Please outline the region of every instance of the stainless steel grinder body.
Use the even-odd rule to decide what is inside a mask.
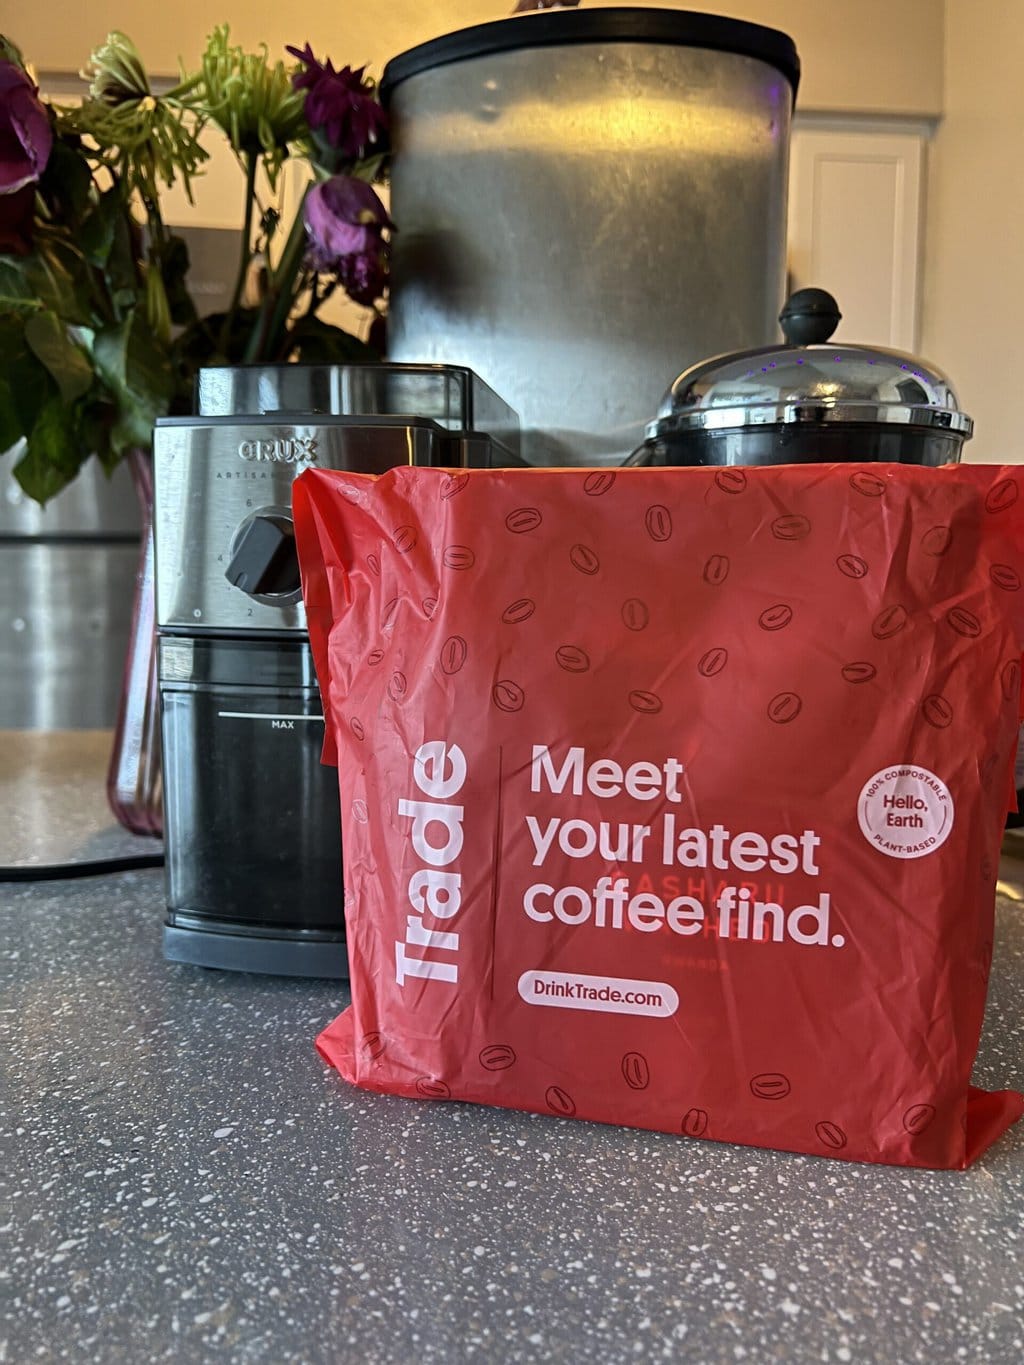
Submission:
[[[508,399],[521,416],[524,458],[531,464],[594,464],[623,459],[642,438],[644,424],[681,366],[718,353],[774,341],[784,286],[789,133],[799,65],[791,40],[771,29],[712,16],[642,8],[542,12],[457,32],[402,54],[386,67],[382,84],[393,127],[392,213],[396,222],[389,322],[390,355],[469,365]]]
[[[337,774],[319,763],[325,725],[302,605],[291,518],[291,487],[296,474],[311,466],[378,474],[398,465],[459,466],[519,463],[513,451],[481,429],[485,425],[515,445],[515,415],[472,376],[453,367],[387,366],[353,368],[288,366],[203,374],[198,389],[203,415],[162,421],[156,428],[154,513],[168,904],[164,935],[165,957],[198,965],[290,975],[347,976]],[[275,411],[234,415],[224,409],[258,406]],[[311,411],[321,405],[359,409],[347,414]],[[306,410],[293,416],[276,409],[294,402]]]

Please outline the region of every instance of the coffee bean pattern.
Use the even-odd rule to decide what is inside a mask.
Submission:
[[[505,1071],[515,1064],[516,1054],[513,1048],[506,1044],[491,1044],[483,1048],[479,1054],[479,1061],[482,1067],[490,1071]]]
[[[724,492],[733,495],[737,495],[745,491],[747,486],[747,480],[746,475],[742,468],[730,468],[719,469],[715,475],[715,482],[718,488]]]
[[[616,477],[613,472],[596,472],[588,475],[584,480],[583,487],[584,493],[591,497],[602,496],[610,491],[614,485]]]
[[[525,693],[522,687],[513,681],[505,679],[497,682],[492,690],[492,699],[495,705],[501,710],[512,713],[522,710],[525,703]]]
[[[544,1094],[547,1106],[553,1113],[562,1117],[573,1117],[576,1112],[576,1105],[570,1094],[559,1086],[551,1085]]]
[[[959,634],[968,638],[975,638],[981,634],[981,623],[974,614],[962,607],[952,609],[946,613],[946,621],[951,628]]]
[[[892,638],[905,628],[909,619],[906,609],[899,604],[885,608],[874,620],[871,627],[872,633],[877,640],[886,640]]]
[[[688,1110],[684,1116],[681,1125],[681,1130],[684,1135],[695,1138],[703,1137],[707,1131],[709,1120],[709,1116],[706,1110],[695,1107]]]
[[[631,1051],[624,1055],[621,1062],[621,1068],[622,1074],[628,1086],[635,1090],[643,1090],[647,1088],[650,1082],[650,1069],[646,1058],[639,1052]]]
[[[600,568],[600,562],[595,552],[588,546],[581,544],[574,544],[569,553],[570,562],[575,569],[582,574],[589,576],[593,576],[597,574]]]
[[[858,579],[865,577],[868,572],[867,562],[861,557],[850,554],[841,554],[836,560],[836,564],[840,572],[849,578]]]
[[[992,486],[985,499],[985,507],[987,512],[995,514],[1007,511],[1016,504],[1019,494],[1018,482],[1013,478],[1009,477],[999,481]]]
[[[785,541],[803,540],[810,532],[812,526],[806,517],[794,514],[776,518],[771,525],[772,534],[777,539]]]
[[[536,507],[521,507],[508,514],[505,519],[505,527],[514,534],[523,534],[535,530],[541,525],[543,518],[541,512]]]
[[[651,540],[661,543],[670,539],[672,535],[673,525],[671,514],[665,506],[659,504],[648,507],[645,517],[645,525],[646,531]]]
[[[698,663],[698,672],[704,677],[709,678],[717,676],[725,667],[728,661],[728,651],[723,647],[715,647],[703,654]]]
[[[986,484],[965,509],[953,494],[918,495],[913,521],[902,524],[908,488],[923,486],[922,470],[838,468],[829,475],[728,468],[676,472],[678,486],[655,471],[537,471],[526,477],[433,474],[428,485],[435,520],[409,495],[353,551],[352,592],[370,602],[335,715],[342,752],[361,757],[341,803],[358,859],[371,852],[380,888],[357,883],[349,903],[366,917],[408,910],[408,858],[389,907],[381,899],[396,876],[381,855],[409,824],[389,816],[383,833],[372,782],[409,760],[409,745],[447,735],[438,698],[446,698],[463,728],[451,731],[470,759],[469,785],[452,800],[465,808],[466,867],[504,870],[486,921],[498,947],[489,987],[480,991],[471,917],[433,926],[467,935],[458,993],[419,987],[418,998],[454,1001],[437,1034],[459,1025],[456,1044],[402,1029],[379,1005],[400,995],[391,961],[359,1005],[359,1017],[381,1024],[348,1044],[367,1077],[430,1098],[484,1098],[566,1117],[623,1115],[689,1137],[788,1143],[805,1152],[873,1160],[884,1147],[933,1157],[961,1110],[936,1098],[899,1056],[876,1097],[834,1082],[839,1068],[864,1063],[877,1006],[864,1001],[865,1039],[802,1031],[800,1007],[825,1017],[837,988],[858,992],[858,974],[877,949],[871,916],[847,921],[836,894],[830,946],[754,950],[676,934],[566,932],[520,913],[522,878],[595,884],[553,844],[549,869],[534,872],[515,793],[529,783],[530,744],[551,743],[556,770],[571,743],[624,762],[676,755],[686,766],[685,820],[699,826],[730,822],[737,771],[732,742],[758,754],[758,782],[785,817],[818,828],[843,868],[844,899],[874,895],[857,880],[867,861],[897,888],[906,869],[859,841],[855,787],[885,763],[915,762],[946,777],[993,692],[1005,698],[1003,721],[1019,697],[1022,668],[1003,625],[1024,574],[1004,532],[1020,502],[1016,476]],[[516,970],[604,972],[679,983],[679,1025],[571,1009],[528,1009],[515,998]],[[975,834],[969,796],[956,791],[957,817],[943,865],[963,867],[960,900],[987,889],[998,868]],[[770,1071],[734,1077],[732,1053],[711,1058],[723,1038],[720,978],[673,968],[710,964],[729,970],[747,1056],[771,1042]],[[773,952],[800,972],[796,1004],[781,1007],[778,1033],[766,1034],[758,966]],[[980,785],[993,809],[1006,783],[1010,740],[990,724]],[[493,799],[501,770],[473,755],[474,735],[504,757],[505,832],[495,835]],[[622,795],[595,788],[594,811],[616,822],[637,813]],[[817,754],[834,766],[818,807],[804,800]],[[588,816],[565,787],[565,806],[526,805],[538,818]],[[835,854],[836,788],[850,836]],[[940,862],[929,855],[911,868],[929,888]],[[984,976],[979,951],[969,948],[964,977]],[[794,905],[819,893],[795,873]],[[709,1058],[677,1052],[690,1033]],[[648,861],[624,873],[642,891]],[[574,961],[568,947],[586,943],[593,957]],[[901,735],[899,747],[882,746],[883,732]],[[681,876],[682,895],[700,896]],[[673,966],[655,968],[668,948]]]
[[[936,1111],[933,1105],[926,1103],[918,1103],[908,1108],[903,1114],[902,1123],[905,1130],[912,1135],[916,1136],[924,1132],[931,1124],[935,1117]]]
[[[772,632],[781,630],[788,626],[793,620],[793,609],[786,604],[780,603],[763,610],[758,619],[758,624],[763,631]]]
[[[519,624],[529,619],[534,613],[536,609],[536,603],[530,598],[520,598],[509,604],[502,614],[501,619],[505,624]]]
[[[415,1088],[418,1094],[424,1099],[447,1100],[451,1098],[451,1092],[447,1083],[442,1080],[427,1076],[422,1076],[415,1081]]]
[[[783,692],[776,695],[771,701],[767,709],[767,713],[770,720],[777,724],[788,724],[794,721],[799,716],[803,705],[802,698],[794,692]]]
[[[385,1044],[379,1031],[372,1031],[364,1035],[361,1041],[362,1050],[371,1060],[375,1060],[382,1056],[385,1050]]]
[[[1021,586],[1021,578],[1016,569],[1009,565],[998,563],[990,567],[990,578],[995,586],[1005,591],[1012,592],[1018,591]]]
[[[867,471],[858,471],[849,477],[849,485],[853,490],[864,497],[881,498],[885,492],[885,483],[879,476]]]
[[[1011,659],[1005,663],[1001,671],[1000,678],[1003,696],[1008,701],[1019,702],[1021,690],[1021,665],[1019,659]]]
[[[464,490],[469,482],[469,475],[464,473],[447,475],[442,479],[440,487],[440,497],[445,500],[449,500]]]
[[[633,710],[643,715],[655,715],[661,712],[663,708],[663,703],[661,698],[653,692],[641,690],[635,690],[630,692],[628,697],[629,703]]]
[[[555,656],[558,666],[563,670],[570,673],[586,673],[590,667],[590,658],[582,648],[574,645],[563,645],[556,650]]]
[[[854,662],[843,666],[841,670],[842,677],[849,683],[858,684],[872,681],[877,675],[877,670],[874,665],[869,662]]]
[[[826,1119],[815,1124],[815,1132],[820,1142],[827,1147],[833,1150],[839,1150],[847,1145],[847,1136],[843,1129],[837,1124]]]
[[[442,562],[445,567],[454,570],[464,570],[471,569],[475,563],[475,553],[469,547],[461,545],[449,545],[443,550]]]
[[[750,1091],[757,1099],[780,1100],[788,1097],[791,1091],[791,1086],[787,1077],[781,1073],[772,1072],[755,1075],[750,1082]]]
[[[626,628],[632,631],[642,631],[648,626],[650,619],[649,607],[639,598],[630,598],[625,601],[621,609],[621,618]]]
[[[704,565],[702,576],[705,582],[712,586],[721,586],[728,577],[730,565],[729,559],[726,555],[716,554],[708,558]]]
[[[459,672],[465,664],[468,654],[468,646],[466,641],[462,636],[454,635],[448,637],[441,649],[440,662],[442,670],[445,674],[450,676]]]
[[[937,729],[946,729],[953,721],[953,710],[948,700],[940,694],[931,694],[925,698],[921,706],[921,712],[928,724]]]
[[[947,553],[952,543],[952,534],[950,526],[940,525],[933,527],[925,533],[921,540],[921,547],[925,554],[935,557],[941,557]]]

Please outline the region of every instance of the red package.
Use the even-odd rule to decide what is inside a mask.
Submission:
[[[446,471],[400,468],[378,479],[318,470],[300,476],[293,497],[310,634],[329,719],[325,759],[339,762],[352,1004],[317,1040],[322,1056],[354,1084],[411,1097],[465,1100],[847,1159],[943,1168],[966,1166],[1022,1114],[1022,1095],[970,1088],[992,952],[994,886],[1020,719],[1022,474],[1012,468],[851,465],[742,469]]]

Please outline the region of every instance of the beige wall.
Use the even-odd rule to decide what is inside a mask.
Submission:
[[[367,61],[379,73],[387,59],[410,45],[458,28],[508,15],[514,0],[339,0],[308,0],[302,5],[283,5],[277,0],[168,0],[158,4],[150,0],[38,0],[0,0],[0,27],[13,35],[39,70],[76,71],[110,28],[121,28],[134,39],[154,73],[173,73],[179,55],[193,62],[212,24],[229,21],[238,40],[251,45],[265,40],[273,51],[310,40],[316,50],[356,64]],[[787,31],[796,41],[805,69],[800,101],[803,108],[935,116],[942,106],[942,0],[745,0],[671,5],[653,0],[652,8],[694,8],[759,22]],[[597,8],[616,0],[584,0],[584,8]]]
[[[1024,80],[1024,32],[1021,0],[948,0],[946,19],[945,115],[931,149],[924,270],[923,353],[949,372],[963,407],[976,419],[976,435],[966,449],[970,460],[1024,462],[1021,422],[1024,301]]]

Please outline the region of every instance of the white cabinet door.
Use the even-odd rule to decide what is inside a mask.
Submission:
[[[846,341],[887,346],[914,353],[918,345],[919,281],[925,131],[857,130],[797,126],[792,138],[789,198],[789,266],[792,289],[813,286],[825,288],[837,298],[843,317],[835,336]]]

